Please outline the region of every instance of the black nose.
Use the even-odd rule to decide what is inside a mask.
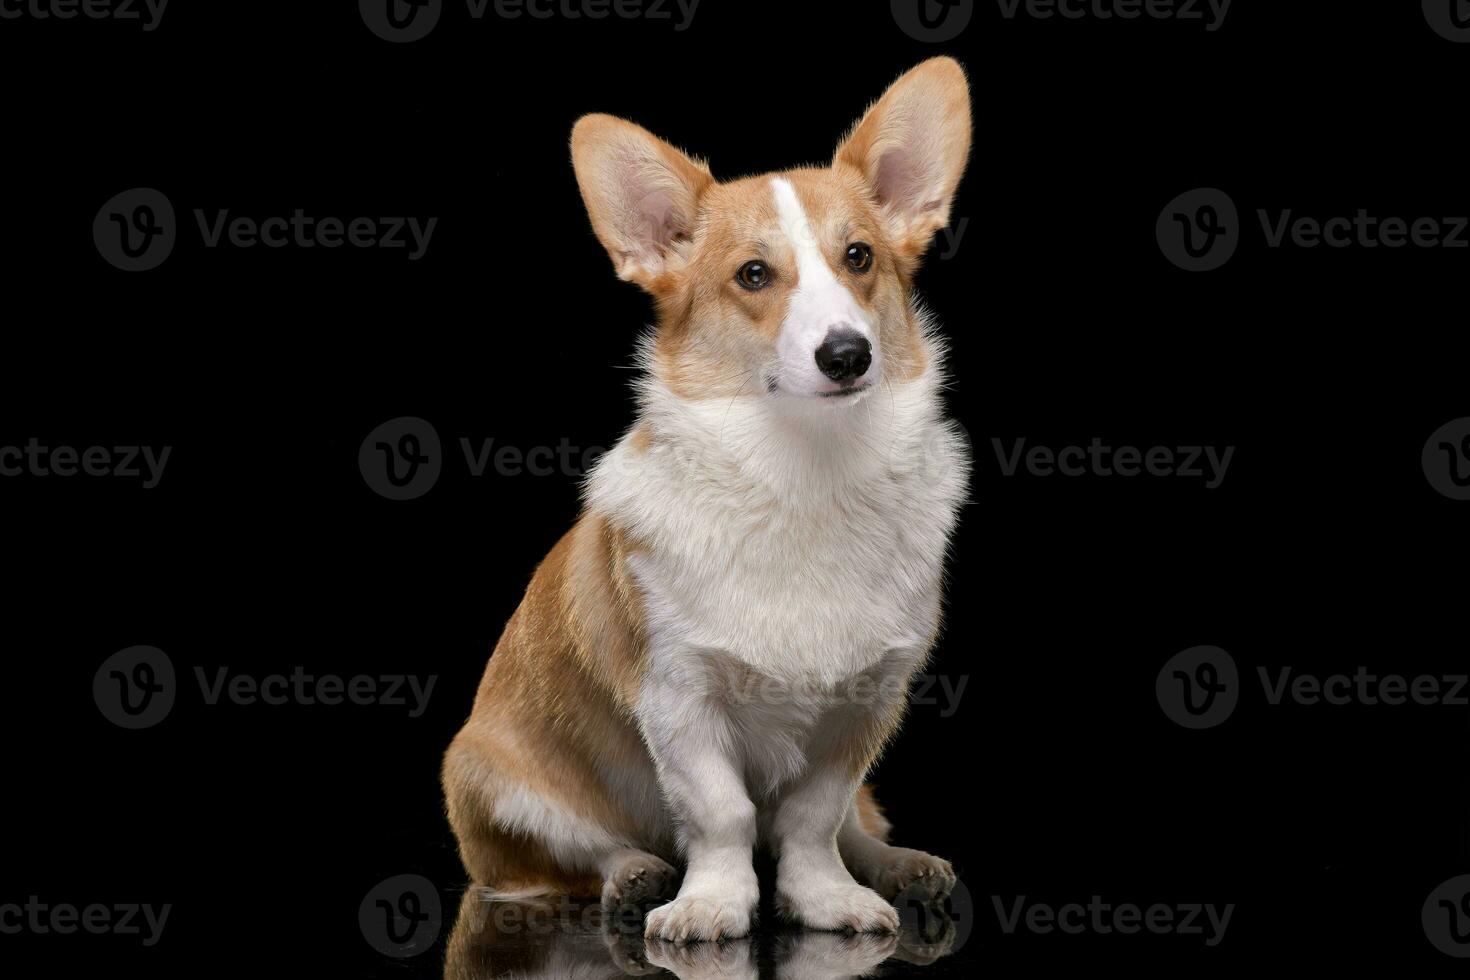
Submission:
[[[830,332],[814,354],[818,367],[825,376],[836,382],[848,382],[860,377],[868,370],[872,360],[870,342],[854,331],[845,330]]]

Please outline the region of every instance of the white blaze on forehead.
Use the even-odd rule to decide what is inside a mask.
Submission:
[[[815,290],[827,287],[841,287],[822,253],[821,239],[817,229],[810,222],[790,181],[783,178],[775,178],[771,181],[781,229],[795,252],[801,290]]]
[[[814,353],[831,329],[846,328],[857,332],[873,343],[874,372],[877,366],[878,354],[872,325],[852,294],[836,276],[824,253],[824,243],[819,231],[810,221],[791,182],[784,178],[772,178],[771,184],[781,231],[789,243],[795,258],[797,286],[791,297],[777,347],[785,375],[803,389],[814,390],[834,387],[815,368]]]

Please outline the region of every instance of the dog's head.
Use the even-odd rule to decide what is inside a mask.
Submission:
[[[923,371],[926,348],[909,297],[913,273],[937,230],[945,226],[971,143],[970,100],[964,73],[953,59],[935,58],[914,68],[892,85],[838,148],[831,164],[720,183],[698,162],[631,122],[605,115],[586,115],[573,128],[572,151],[577,178],[595,231],[622,278],[638,283],[655,297],[660,313],[653,348],[653,370],[676,394],[693,399],[741,394],[850,404],[884,380],[901,381]]]

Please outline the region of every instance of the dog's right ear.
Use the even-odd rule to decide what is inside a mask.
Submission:
[[[619,277],[652,290],[657,279],[680,266],[682,249],[692,238],[698,199],[714,181],[707,168],[637,125],[610,115],[595,114],[582,117],[573,128],[571,144],[575,173],[595,233],[612,258]]]

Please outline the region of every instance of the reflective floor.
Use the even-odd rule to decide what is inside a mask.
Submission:
[[[676,977],[682,980],[784,978],[791,980],[837,980],[852,977],[944,977],[972,973],[962,963],[954,921],[945,910],[910,908],[903,916],[904,926],[899,936],[862,936],[802,931],[768,925],[746,940],[678,946],[642,939],[638,912],[609,913],[594,905],[528,905],[491,901],[479,889],[466,892],[448,944],[444,975],[451,980],[490,980],[495,977],[522,980],[599,980],[623,977]]]

